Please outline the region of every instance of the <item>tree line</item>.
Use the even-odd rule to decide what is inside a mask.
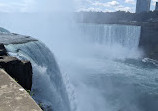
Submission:
[[[77,22],[88,23],[97,23],[99,24],[112,23],[129,22],[158,22],[158,11],[143,12],[141,13],[133,13],[122,11],[119,11],[115,12],[76,12],[75,14],[75,18]]]

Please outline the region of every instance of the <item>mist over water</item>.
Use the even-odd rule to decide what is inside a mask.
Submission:
[[[34,37],[40,40],[46,44],[51,50],[54,54],[60,70],[62,74],[62,78],[65,84],[66,89],[68,94],[71,107],[71,111],[157,111],[158,107],[157,106],[158,101],[154,98],[158,98],[157,91],[157,87],[158,82],[156,81],[158,77],[157,74],[158,71],[156,66],[152,62],[147,59],[142,63],[142,52],[138,48],[139,39],[140,35],[140,27],[131,26],[111,25],[82,24],[78,24],[73,21],[73,13],[74,9],[72,1],[52,0],[54,1],[46,0],[35,0],[35,3],[32,8],[34,12],[30,12],[21,13],[17,12],[11,13],[1,13],[0,26],[4,27],[12,32],[29,35]],[[47,95],[49,92],[47,90]]]

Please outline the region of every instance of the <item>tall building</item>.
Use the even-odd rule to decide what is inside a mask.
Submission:
[[[158,11],[158,2],[156,2],[155,10]]]
[[[151,0],[137,0],[136,9],[136,13],[146,12],[150,11],[150,8]]]

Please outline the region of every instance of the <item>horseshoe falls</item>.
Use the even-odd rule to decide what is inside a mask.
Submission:
[[[59,38],[57,37],[53,37],[58,39],[58,43],[48,47],[53,50],[51,51],[44,45],[40,42],[30,42],[22,44],[10,45],[5,46],[11,56],[15,56],[23,60],[23,59],[30,60],[33,66],[33,83],[32,92],[34,93],[33,97],[37,103],[41,103],[44,104],[45,109],[49,111],[158,111],[158,99],[158,76],[157,61],[142,57],[142,52],[138,48],[140,36],[141,27],[137,26],[120,25],[86,24],[77,24],[77,27],[72,27],[72,34],[67,40],[67,36]],[[54,39],[52,43],[57,41]],[[70,46],[66,47],[67,43]],[[63,39],[61,41],[60,43],[59,39]],[[55,57],[53,56],[52,52],[54,53]]]

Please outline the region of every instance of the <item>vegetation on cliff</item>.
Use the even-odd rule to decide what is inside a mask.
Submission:
[[[100,23],[98,24],[112,23],[129,22],[158,22],[158,11],[143,12],[141,13],[133,13],[121,11],[116,11],[118,12],[79,12],[75,13],[75,19],[78,21],[76,22],[92,23]]]

